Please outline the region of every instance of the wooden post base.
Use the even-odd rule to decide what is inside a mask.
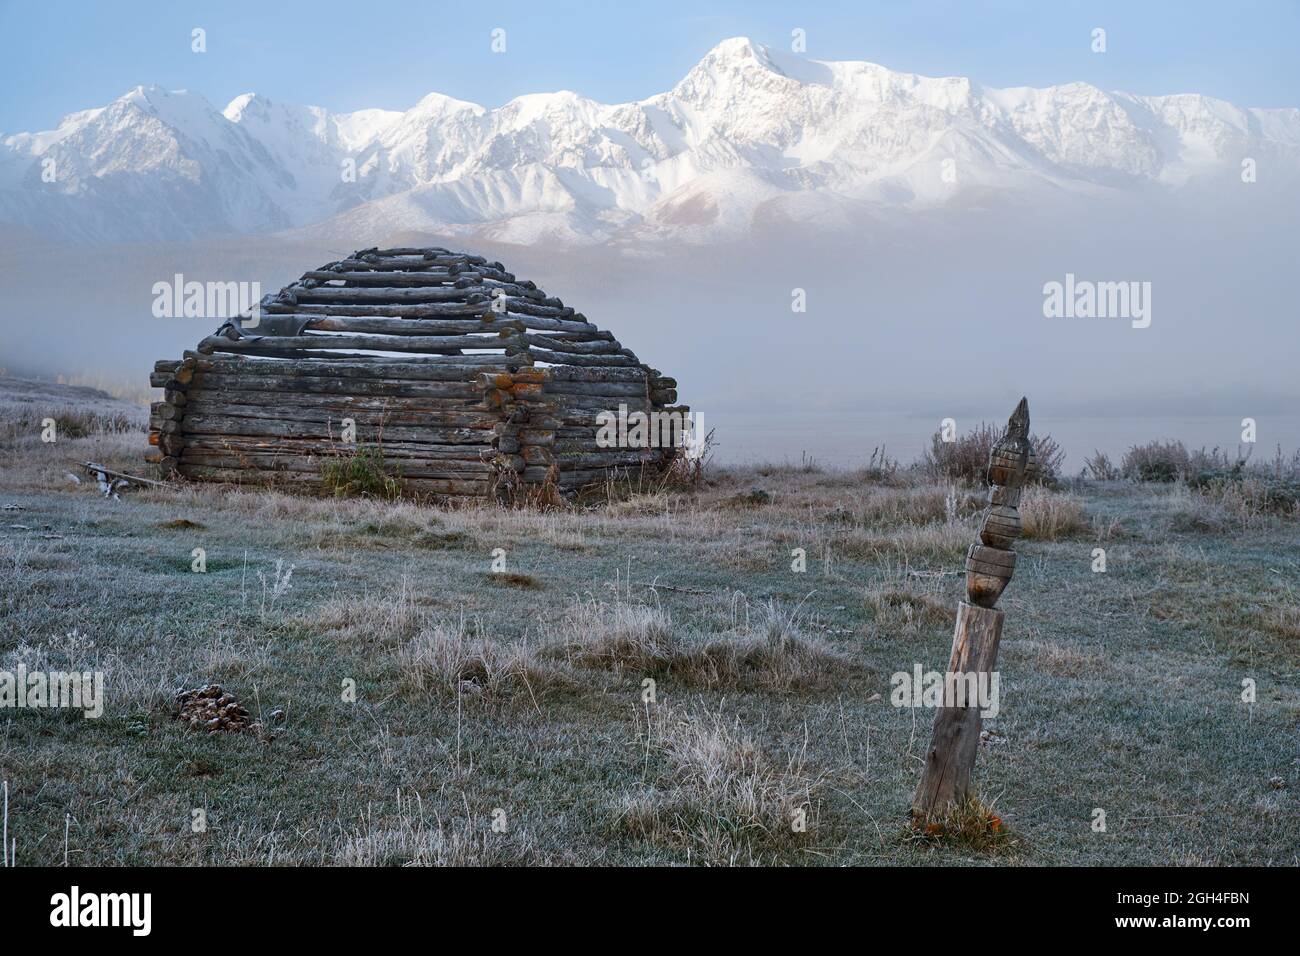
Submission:
[[[921,781],[913,803],[913,814],[928,818],[960,804],[972,795],[971,778],[976,757],[982,722],[979,702],[967,700],[964,707],[939,707],[936,711],[931,740]],[[995,670],[1004,614],[1001,610],[977,606],[963,601],[959,605],[948,672],[958,674],[988,674]]]

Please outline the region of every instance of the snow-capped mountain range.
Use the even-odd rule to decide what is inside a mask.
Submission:
[[[740,37],[719,43],[670,91],[633,103],[606,106],[571,92],[525,95],[493,110],[433,93],[405,112],[374,109],[342,114],[242,94],[220,111],[196,93],[139,86],[106,106],[68,115],[53,131],[0,136],[0,219],[64,241],[103,242],[178,240],[225,234],[286,233],[358,242],[406,229],[511,242],[603,242],[625,238],[700,241],[739,236],[763,224],[810,220],[827,227],[852,221],[856,209],[937,206],[960,196],[1177,190],[1202,181],[1239,182],[1243,159],[1300,181],[1300,109],[1246,109],[1202,95],[1137,96],[1075,83],[1043,89],[991,89],[962,78],[926,78],[863,62],[823,62],[781,53]]]

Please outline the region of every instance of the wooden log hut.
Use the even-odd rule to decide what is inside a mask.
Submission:
[[[168,476],[243,483],[272,477],[308,486],[321,486],[326,465],[363,447],[378,451],[385,468],[407,493],[438,496],[500,496],[542,486],[568,492],[632,469],[663,470],[683,451],[681,441],[623,448],[600,440],[603,414],[645,414],[650,421],[688,421],[689,409],[677,404],[676,382],[648,365],[577,311],[483,257],[438,248],[371,248],[308,272],[245,315],[232,318],[179,359],[157,362],[150,384],[162,390],[162,400],[153,404],[150,425],[151,460]]]

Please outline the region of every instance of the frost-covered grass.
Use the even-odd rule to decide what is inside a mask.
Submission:
[[[968,490],[900,471],[879,477],[812,467],[723,470],[698,490],[609,497],[590,509],[526,511],[319,498],[201,486],[127,492],[111,502],[61,476],[87,457],[137,471],[144,438],[139,432],[0,446],[0,522],[0,670],[23,662],[104,670],[108,683],[103,719],[34,711],[0,712],[0,776],[10,783],[10,828],[20,864],[61,863],[66,817],[73,864],[709,863],[1296,864],[1300,835],[1294,732],[1300,709],[1300,585],[1294,554],[1296,518],[1265,515],[1248,527],[1194,515],[1186,487],[1091,483],[1034,502],[1036,537],[1020,542],[1017,575],[1005,595],[1001,711],[976,765],[981,795],[1016,834],[1014,845],[989,854],[951,841],[915,839],[905,825],[933,715],[890,706],[890,674],[946,664],[964,549],[975,538],[980,500]],[[275,739],[193,733],[168,716],[172,693],[216,681],[272,726]],[[527,586],[491,577],[494,548]],[[208,831],[191,832],[194,808],[207,809]],[[1107,833],[1090,828],[1096,807],[1107,810]],[[1256,702],[1242,703],[1242,679],[1255,680]],[[1093,572],[1095,547],[1106,548],[1106,573]],[[194,548],[205,549],[206,573],[192,572]],[[276,594],[276,561],[293,574]]]

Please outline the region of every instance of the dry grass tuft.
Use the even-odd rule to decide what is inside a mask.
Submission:
[[[453,622],[437,622],[423,628],[395,652],[394,662],[401,672],[400,687],[418,696],[481,695],[485,697],[510,697],[523,692],[534,700],[546,689],[570,684],[567,677],[551,664],[539,660],[532,648],[524,644],[500,644],[488,638],[477,621],[472,632],[463,617]]]
[[[703,636],[674,626],[668,611],[618,598],[609,603],[594,598],[575,601],[567,611],[562,627],[563,639],[553,649],[575,666],[598,667],[639,676],[667,676],[693,686],[762,688],[772,690],[811,687],[852,669],[850,662],[822,641],[801,633],[797,611],[785,611],[775,600],[761,606],[758,623]]]
[[[501,587],[510,587],[533,590],[541,589],[543,585],[538,579],[523,572],[486,572],[485,577],[489,583]]]
[[[760,508],[773,502],[773,495],[766,490],[754,489],[746,493],[737,494],[725,499],[722,503],[724,507],[740,509]]]
[[[875,528],[925,524],[953,520],[977,513],[983,506],[981,500],[962,491],[949,484],[924,483],[910,486],[888,486],[872,487],[846,507],[827,516],[829,520],[862,528]]]
[[[564,641],[562,647],[565,657],[572,663],[640,674],[659,673],[669,669],[681,650],[668,612],[658,608],[617,599],[607,603],[594,598],[578,599],[568,608],[563,625]]]
[[[1096,677],[1106,674],[1112,669],[1108,660],[1100,649],[1085,648],[1081,649],[1053,643],[1027,640],[1017,642],[1016,647],[1032,651],[1036,668],[1050,675],[1061,677]]]
[[[47,420],[53,420],[57,441],[112,435],[139,434],[143,431],[141,421],[124,412],[110,412],[74,407],[8,406],[0,417],[0,441],[39,441]]]
[[[1073,495],[1054,492],[1038,486],[1031,486],[1024,490],[1019,507],[1024,539],[1054,541],[1087,532],[1090,525],[1084,520],[1081,500]]]
[[[730,864],[755,861],[755,852],[801,845],[817,831],[817,799],[825,779],[808,771],[803,754],[793,757],[783,766],[774,761],[736,721],[728,721],[720,714],[703,710],[679,713],[667,707],[659,707],[649,722],[644,747],[661,762],[660,778],[645,790],[623,796],[617,807],[616,827],[634,837],[692,851],[706,862]]]
[[[977,526],[970,520],[951,520],[918,525],[905,525],[888,531],[875,531],[868,528],[855,528],[833,538],[831,546],[836,556],[878,563],[886,563],[959,566],[969,545],[977,533]]]
[[[760,475],[766,477],[774,477],[794,475],[822,474],[825,470],[816,460],[804,450],[801,454],[801,462],[795,463],[788,460],[778,463],[772,462],[762,463],[754,466],[754,470]]]
[[[1262,527],[1276,518],[1292,518],[1300,516],[1300,479],[1293,477],[1280,477],[1261,472],[1247,475],[1199,476],[1188,483],[1193,492],[1215,506],[1225,520],[1245,529]]]
[[[603,506],[603,511],[613,517],[624,517],[671,514],[676,506],[681,502],[681,497],[666,491],[652,493],[634,493],[625,498],[609,498]]]
[[[309,629],[335,632],[348,639],[381,642],[411,637],[426,624],[430,612],[425,603],[429,600],[410,589],[408,575],[402,574],[396,589],[382,593],[364,592],[331,598],[292,619],[292,623]]]
[[[1174,486],[1173,491],[1165,498],[1169,513],[1169,526],[1172,531],[1193,533],[1208,532],[1221,532],[1227,529],[1231,523],[1230,517],[1222,505],[1206,496],[1190,492],[1186,485],[1180,483]]]
[[[377,820],[369,807],[356,828],[343,836],[333,854],[333,863],[346,866],[431,866],[470,867],[520,865],[528,863],[534,853],[533,843],[526,831],[494,833],[486,823],[477,829],[471,822],[446,823],[436,816],[431,825],[426,816],[422,801],[418,796],[404,798],[399,790],[394,814]]]
[[[1011,851],[1019,847],[1021,841],[1008,828],[1000,816],[976,797],[972,797],[968,801],[945,812],[927,817],[913,817],[905,833],[905,842],[917,843],[929,846],[995,855]]]
[[[1300,640],[1300,604],[1292,603],[1277,605],[1270,605],[1259,617],[1259,625],[1262,630],[1288,640]]]
[[[923,628],[940,626],[951,627],[955,622],[955,605],[952,601],[946,600],[933,591],[922,590],[905,585],[888,583],[869,586],[865,593],[865,603],[879,625],[887,627],[899,627],[907,631],[915,631]]]

